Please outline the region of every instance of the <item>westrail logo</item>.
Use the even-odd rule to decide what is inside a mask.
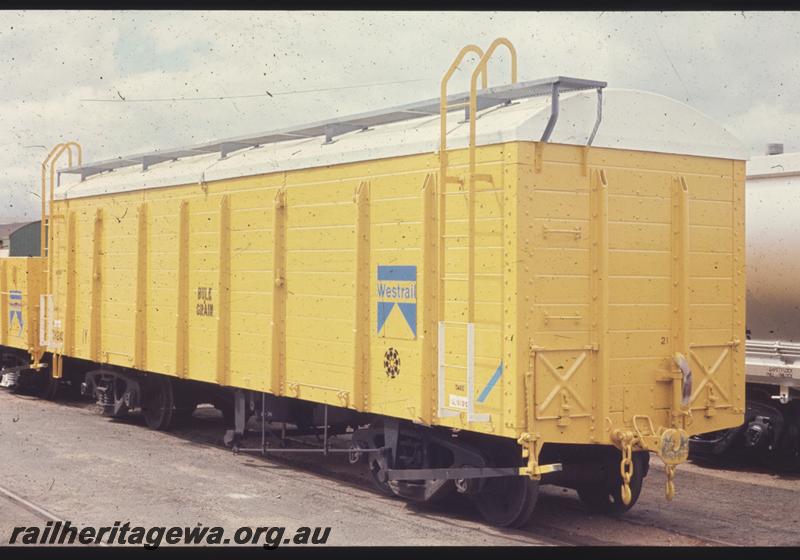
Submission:
[[[383,331],[387,320],[396,306],[399,310],[412,334],[416,338],[417,298],[416,291],[416,266],[378,265],[377,270],[377,330],[380,335]]]
[[[14,327],[15,318],[19,324],[19,331],[18,336],[22,336],[23,332],[24,323],[22,311],[22,301],[23,295],[21,290],[11,290],[9,293],[9,318],[8,316],[9,330]]]

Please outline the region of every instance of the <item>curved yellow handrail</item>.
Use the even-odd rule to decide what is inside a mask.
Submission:
[[[53,147],[41,164],[41,212],[40,235],[40,256],[44,256],[46,247],[46,225],[47,205],[48,201],[47,194],[47,173],[48,163],[51,163],[51,176],[54,172],[52,165],[58,159],[65,149],[68,149],[68,162],[71,167],[73,163],[73,157],[72,148],[74,147],[77,152],[78,165],[82,164],[82,147],[76,141],[69,141],[65,143],[59,143]]]
[[[468,270],[467,274],[468,294],[468,322],[474,322],[475,306],[475,204],[476,136],[477,102],[477,78],[481,76],[484,90],[487,86],[488,63],[498,47],[504,46],[508,48],[511,58],[511,84],[517,83],[517,53],[512,43],[506,38],[501,37],[494,40],[481,58],[473,71],[470,82],[469,119],[469,139],[468,196]]]
[[[70,141],[62,144],[60,148],[49,161],[50,166],[49,183],[49,220],[52,224],[53,214],[53,206],[56,170],[55,167],[62,154],[66,151],[68,155],[68,164],[71,168],[73,164],[73,155],[72,148],[75,147],[78,153],[78,164],[81,165],[82,153],[80,145],[73,141]],[[53,231],[51,226],[49,236],[51,242],[53,239]]]
[[[41,208],[42,212],[40,230],[41,237],[40,244],[40,257],[47,257],[46,277],[43,279],[46,283],[48,295],[53,293],[53,249],[54,232],[53,223],[54,211],[53,207],[56,170],[55,165],[66,150],[68,157],[68,166],[73,167],[73,149],[77,152],[78,165],[82,165],[82,147],[75,141],[66,141],[53,147],[41,164]],[[56,378],[61,378],[61,356],[59,352],[53,352],[52,375]],[[44,351],[37,343],[33,356],[34,362],[38,364]],[[48,163],[50,174],[50,183],[49,198],[46,197],[47,175]],[[45,220],[49,203],[49,218]]]
[[[49,210],[47,234],[48,238],[47,247],[47,294],[52,293],[52,285],[53,265],[52,261],[53,255],[54,227],[53,228],[54,208],[53,210],[55,165],[64,152],[67,151],[70,167],[72,163],[72,150],[68,143],[63,143],[50,160],[49,162],[50,170],[50,185],[48,203],[48,210]]]
[[[78,165],[82,165],[82,148],[80,144],[76,141],[70,141],[66,143],[69,146],[73,146],[76,148],[77,154],[77,163]]]
[[[462,48],[451,64],[449,68],[442,79],[440,87],[440,157],[446,153],[446,143],[447,87],[450,79],[467,54],[472,53],[476,53],[481,60],[484,56],[484,52],[478,45],[470,44]],[[484,73],[483,80],[484,89],[487,85],[487,78]]]
[[[447,179],[447,115],[448,111],[447,98],[447,87],[452,76],[468,54],[473,53],[482,59],[484,52],[478,45],[470,44],[461,49],[442,78],[440,88],[440,134],[439,157],[439,180],[437,185],[438,197],[438,236],[440,240],[444,234],[445,200],[445,195]],[[440,241],[438,249],[438,269],[443,271],[444,261],[444,247]],[[439,297],[439,316],[443,313],[444,302],[443,297]],[[444,287],[440,278],[438,289],[440,294]],[[486,77],[484,76],[482,85],[486,86]]]
[[[65,150],[68,152],[68,166],[73,167],[73,155],[72,148],[74,147],[77,153],[77,161],[78,165],[82,165],[82,149],[79,143],[75,141],[69,141],[59,145],[62,148],[49,160],[50,166],[50,196],[49,200],[51,204],[54,198],[55,166],[58,160]],[[56,149],[54,149],[52,153],[56,151]]]
[[[47,287],[50,291],[52,279],[52,267],[51,258],[54,236],[53,223],[54,211],[53,207],[56,171],[55,166],[63,154],[67,152],[69,166],[72,167],[74,158],[73,148],[77,156],[78,165],[82,164],[82,147],[75,140],[56,144],[41,164],[41,219],[40,232],[41,236],[40,245],[40,257],[48,256]],[[49,165],[49,198],[47,190],[47,179],[48,163]]]
[[[64,143],[59,143],[53,147],[41,164],[41,197],[40,195],[41,209],[40,236],[40,255],[42,258],[45,254],[46,242],[46,224],[47,200],[47,165],[57,151],[65,147]]]
[[[515,47],[507,38],[500,37],[494,40],[485,52],[478,46],[471,44],[462,48],[442,78],[440,89],[440,132],[439,159],[440,169],[438,186],[439,200],[438,206],[439,236],[439,268],[440,272],[439,291],[443,290],[442,272],[444,264],[444,249],[442,240],[444,233],[445,209],[444,211],[446,187],[448,181],[447,172],[448,161],[447,154],[447,86],[452,76],[467,54],[475,52],[480,58],[472,73],[470,81],[470,95],[468,103],[461,103],[456,106],[468,106],[469,124],[469,169],[468,173],[469,219],[469,237],[470,247],[468,259],[468,322],[474,321],[474,229],[475,213],[474,209],[476,121],[477,105],[477,80],[480,75],[483,89],[488,88],[488,63],[498,47],[505,46],[511,55],[511,84],[517,83],[517,55]],[[443,298],[439,296],[440,316],[443,310]]]
[[[480,74],[482,77],[482,84],[485,90],[487,86],[488,63],[497,48],[502,45],[507,47],[511,56],[511,84],[517,83],[517,55],[516,50],[512,43],[506,38],[501,37],[492,42],[485,54],[481,57],[472,74],[470,84],[469,119],[470,165],[470,173],[474,173],[475,160],[474,155],[476,136],[477,91],[477,79]]]

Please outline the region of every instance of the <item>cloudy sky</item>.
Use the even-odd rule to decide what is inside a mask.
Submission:
[[[684,101],[720,122],[758,154],[767,142],[784,141],[787,151],[800,150],[800,109],[796,106],[800,93],[800,13],[596,13],[232,12],[37,11],[0,13],[0,187],[6,194],[0,207],[0,222],[38,218],[39,163],[53,144],[75,138],[83,145],[86,160],[99,160],[138,152],[176,147],[435,97],[441,75],[461,46],[473,42],[486,47],[496,36],[508,36],[518,49],[520,81],[560,74],[608,81],[609,86],[649,90]],[[495,84],[507,82],[506,67],[500,63],[490,75]],[[469,76],[463,71],[452,90],[464,90]]]

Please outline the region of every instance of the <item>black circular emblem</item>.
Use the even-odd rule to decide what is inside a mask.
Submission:
[[[399,355],[397,350],[393,348],[389,348],[385,353],[384,366],[388,377],[393,378],[398,377],[400,370],[400,360]]]

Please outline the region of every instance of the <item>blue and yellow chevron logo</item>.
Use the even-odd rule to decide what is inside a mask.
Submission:
[[[399,308],[413,336],[416,337],[417,299],[416,290],[416,266],[379,266],[377,268],[377,330],[379,334],[383,331],[387,320],[395,307]]]
[[[22,336],[24,324],[22,313],[22,301],[23,295],[20,290],[11,290],[9,293],[9,328],[13,328],[15,317],[19,323],[19,336]]]

